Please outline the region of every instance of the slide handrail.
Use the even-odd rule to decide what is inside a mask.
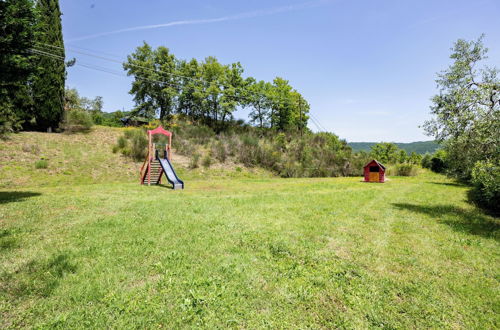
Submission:
[[[149,157],[149,151],[148,154],[141,167],[140,172],[140,182],[142,185],[142,182],[144,175],[143,171],[146,164],[147,164]]]

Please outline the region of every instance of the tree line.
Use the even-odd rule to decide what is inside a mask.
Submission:
[[[175,114],[179,114],[220,131],[226,127],[228,122],[234,119],[233,114],[238,108],[250,108],[249,122],[261,128],[270,128],[282,131],[294,130],[301,131],[306,130],[310,106],[301,94],[291,86],[287,80],[277,76],[272,82],[259,81],[252,77],[243,78],[244,69],[240,63],[222,64],[214,57],[208,57],[202,61],[192,59],[188,61],[178,59],[165,47],[161,46],[155,49],[145,42],[142,46],[137,47],[135,51],[127,57],[127,61],[122,64],[128,75],[134,77],[130,92],[133,96],[136,106],[133,113],[151,119],[167,120]]]
[[[55,0],[5,0],[0,2],[0,135],[22,129],[38,130],[45,131],[57,128],[63,117],[66,70],[64,60],[64,49],[59,2]],[[48,45],[60,48],[59,55],[62,60],[34,54],[34,49],[39,49]]]

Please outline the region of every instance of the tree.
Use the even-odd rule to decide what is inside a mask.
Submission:
[[[406,151],[402,149],[400,151],[399,149],[398,158],[398,163],[405,163],[408,159],[408,155]]]
[[[58,0],[38,0],[36,3],[36,8],[38,15],[37,29],[40,31],[36,34],[36,43],[41,47],[49,48],[51,53],[57,53],[57,58],[46,56],[37,56],[35,62],[36,70],[36,74],[33,80],[32,87],[33,99],[35,107],[35,117],[36,121],[34,128],[45,130],[58,127],[63,117],[64,111],[64,99],[66,72],[64,60],[65,56],[61,20],[61,14]]]
[[[261,128],[268,127],[270,126],[270,114],[271,102],[269,93],[271,89],[271,84],[262,80],[257,82],[253,77],[246,78],[246,88],[244,98],[244,105],[252,107],[252,111],[249,113],[250,121],[251,123],[256,124]]]
[[[464,180],[469,180],[475,163],[479,161],[498,163],[500,156],[500,106],[500,82],[497,68],[487,67],[477,68],[478,64],[486,58],[487,49],[483,45],[483,35],[477,41],[471,41],[459,40],[455,43],[450,57],[453,61],[448,69],[438,74],[437,83],[440,93],[432,98],[433,104],[430,111],[435,117],[431,120],[426,122],[424,127],[428,135],[432,135],[443,144],[448,156],[448,171],[454,176]]]
[[[196,59],[192,59],[190,62],[182,61],[179,64],[180,82],[181,88],[178,100],[178,107],[177,112],[185,115],[193,119],[198,120],[203,118],[203,87],[200,80],[202,75],[201,66]]]
[[[398,153],[398,147],[393,143],[379,143],[371,147],[370,155],[374,158],[383,163],[393,164],[397,163],[399,154]]]
[[[222,75],[223,86],[220,107],[221,105],[221,117],[222,127],[227,119],[232,119],[233,117],[232,113],[236,110],[237,106],[243,103],[241,99],[244,95],[243,89],[244,87],[244,81],[242,77],[243,69],[240,63],[239,62],[231,64],[230,66],[224,66],[223,77]]]
[[[127,62],[123,63],[123,68],[127,71],[127,75],[135,77],[130,92],[134,96],[134,100],[136,104],[136,113],[151,119],[159,116],[160,120],[166,119],[174,113],[176,98],[178,94],[177,60],[174,55],[170,53],[168,48],[160,46],[154,51],[150,45],[145,42],[142,46],[136,48],[136,51],[127,57]]]
[[[28,82],[33,71],[32,61],[30,49],[34,44],[34,33],[35,15],[33,2],[29,0],[6,0],[0,2],[0,109],[0,135],[15,131],[21,128],[22,121],[28,119],[31,109],[32,103],[29,95]]]

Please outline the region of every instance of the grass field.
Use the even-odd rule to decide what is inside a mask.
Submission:
[[[357,178],[308,179],[278,179],[263,170],[220,166],[209,169],[188,170],[186,160],[174,153],[174,165],[186,183],[186,191],[172,191],[164,187],[147,187],[136,184],[139,164],[110,151],[122,130],[98,127],[92,133],[71,135],[21,132],[0,144],[0,327],[117,328],[147,327],[328,328],[334,327],[355,328],[499,328],[499,222],[466,202],[467,188],[438,175],[426,172],[413,178],[393,177],[387,184],[364,184]],[[37,168],[37,161],[46,160],[46,167]]]
[[[113,183],[81,185],[28,186],[0,190],[0,327],[57,327],[138,328],[143,327],[332,328],[498,328],[500,319],[498,219],[491,218],[466,202],[466,188],[435,174],[425,173],[416,178],[394,178],[386,184],[366,184],[355,178],[309,179],[248,178],[236,176],[225,180],[186,179],[186,191],[173,191],[163,187],[147,187],[132,183]]]

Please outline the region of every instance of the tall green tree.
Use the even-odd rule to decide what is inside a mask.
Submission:
[[[136,106],[135,112],[148,118],[155,118],[157,115],[161,120],[166,119],[174,113],[176,106],[176,98],[179,92],[178,88],[179,80],[177,76],[178,66],[178,62],[173,54],[172,55],[167,47],[159,47],[155,50],[148,44],[145,41],[144,44],[136,48],[135,52],[127,57],[127,62],[123,63],[123,68],[127,71],[127,75],[135,77],[131,89],[129,93],[133,95]]]
[[[0,135],[20,129],[22,121],[27,118],[31,110],[32,102],[29,94],[28,82],[33,71],[30,49],[34,43],[34,33],[35,17],[33,0],[6,0],[0,2]]]
[[[244,98],[244,106],[248,106],[252,108],[249,114],[249,118],[251,123],[256,125],[261,128],[268,127],[270,126],[270,113],[271,103],[269,94],[271,90],[271,84],[262,80],[257,82],[253,77],[246,78],[246,86]]]
[[[292,90],[293,90],[288,81],[280,77],[276,77],[273,81],[272,88],[270,92],[270,96],[272,104],[270,117],[271,121],[271,127],[280,130],[285,130],[289,129],[292,123],[292,111],[293,103],[291,99],[291,94]]]
[[[200,80],[202,75],[201,70],[201,65],[196,59],[192,59],[190,62],[181,61],[179,65],[180,82],[181,88],[178,100],[178,107],[177,112],[187,116],[195,120],[203,119],[203,96],[204,98],[203,87]]]
[[[481,161],[500,163],[500,88],[499,69],[486,66],[478,67],[482,61],[486,59],[487,49],[483,43],[483,35],[477,40],[473,41],[459,40],[455,43],[450,58],[454,61],[446,70],[438,74],[437,83],[440,93],[432,98],[431,114],[435,117],[425,123],[426,132],[444,145],[448,158],[448,171],[453,175],[461,179],[469,180],[475,163]]]
[[[35,61],[36,73],[32,85],[32,92],[35,109],[35,116],[36,122],[33,127],[40,130],[54,129],[58,127],[63,118],[64,110],[64,98],[66,73],[64,44],[63,40],[61,18],[61,13],[58,0],[36,0],[36,8],[38,16],[37,28],[38,32],[35,39],[38,47],[42,47],[52,53],[56,53],[58,58],[46,56],[37,56]]]

